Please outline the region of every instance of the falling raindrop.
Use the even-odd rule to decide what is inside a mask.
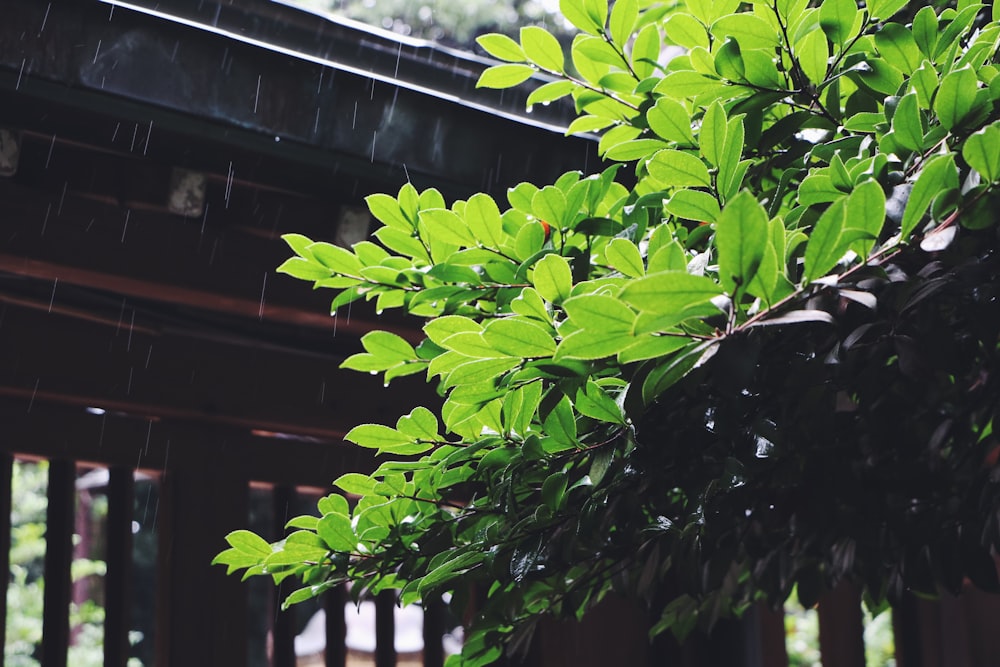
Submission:
[[[144,368],[147,369],[149,368],[152,350],[152,344],[150,344],[148,349],[147,356],[145,362]]]
[[[96,64],[96,62],[98,58],[101,46],[102,40],[99,39],[97,45],[94,56],[93,60],[93,64]]]
[[[115,6],[112,2],[109,13],[108,21],[111,22],[114,12]]]
[[[65,181],[61,194],[57,211],[57,217],[60,216],[67,191],[68,185],[68,181]]]
[[[52,291],[50,296],[50,300],[48,308],[48,313],[52,312],[56,290],[58,283],[58,278],[55,278],[54,281]]]
[[[377,134],[377,130],[376,129],[373,133],[372,147],[371,156],[371,161],[373,164],[374,160],[375,150]]]
[[[48,169],[52,155],[57,136],[53,134],[50,144],[50,146],[45,164],[45,169]]]
[[[44,236],[46,229],[51,209],[51,202],[47,206],[46,212],[44,217],[40,235]]]
[[[132,384],[133,380],[134,367],[130,367],[127,385],[126,390],[126,395],[131,395]]]
[[[203,236],[205,229],[209,207],[209,203],[206,202],[200,231],[200,235]]]
[[[401,41],[398,46],[397,55],[393,77],[394,79],[398,77],[398,73],[401,57],[401,53],[403,45]]]
[[[354,104],[354,110],[352,120],[352,130],[355,129],[356,125],[357,114],[358,104],[357,99]]]
[[[115,141],[120,128],[120,122],[117,122],[115,127],[111,141],[113,144]]]
[[[36,378],[33,390],[31,395],[27,409],[28,414],[31,411],[40,382],[40,378]]]
[[[26,62],[26,58],[23,58],[16,83],[15,87],[15,91],[18,90],[21,82],[24,69]]]
[[[226,203],[227,210],[229,206],[229,201],[233,183],[234,175],[233,163],[230,160],[228,168],[227,181],[226,185],[224,198]]]
[[[126,212],[120,241],[123,245],[125,238],[127,229],[130,216],[130,209],[127,209]]]
[[[173,62],[175,61],[179,46],[179,40],[177,40],[172,51],[170,61]]]
[[[267,272],[265,272],[263,278],[263,282],[261,292],[259,308],[258,317],[259,320],[262,320],[263,316],[265,300],[265,293],[267,281]]]
[[[133,152],[134,150],[136,140],[137,136],[138,126],[137,122],[134,126],[133,134],[130,146],[130,152]]]
[[[132,341],[132,337],[134,328],[135,315],[136,311],[134,309],[131,311],[131,315],[129,328],[126,350],[130,352],[131,348]]]
[[[143,152],[144,157],[147,152],[151,135],[152,128],[153,124],[153,120],[150,120],[144,145]]]
[[[320,117],[320,108],[321,107],[317,106],[315,117],[313,133],[314,134],[318,133],[318,128]]]
[[[321,384],[319,396],[319,403],[321,406],[324,402],[325,398],[326,383],[325,379],[321,380]]]
[[[39,30],[38,35],[40,37],[45,28],[50,11],[51,7],[51,1],[47,5],[46,9],[41,26]]]
[[[149,419],[148,424],[147,434],[145,444],[144,454],[148,456],[148,452],[151,436],[151,432],[153,421]]]
[[[262,75],[258,75],[253,112],[255,114],[257,113],[259,98],[261,79]]]

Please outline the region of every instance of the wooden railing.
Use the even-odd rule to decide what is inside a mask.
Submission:
[[[199,470],[171,467],[143,470],[159,484],[155,526],[157,538],[153,666],[263,664],[262,650],[273,667],[295,667],[296,609],[275,614],[279,601],[275,590],[258,611],[266,613],[269,638],[265,647],[248,647],[248,586],[209,563],[228,529],[247,525],[250,480],[222,473],[226,466],[207,468]],[[666,636],[646,646],[640,612],[619,599],[600,607],[582,624],[544,622],[531,651],[520,664],[533,667],[592,666],[624,663],[692,667],[726,664],[747,667],[785,667],[789,664],[783,615],[763,607],[754,608],[739,621],[722,624],[711,637],[697,637],[681,646]],[[998,598],[970,591],[959,598],[945,597],[936,602],[911,598],[893,611],[897,667],[957,667],[1000,664],[1000,633],[995,632]],[[48,458],[43,634],[37,657],[43,667],[65,667],[71,641],[69,609],[74,590],[70,575],[74,552],[76,482],[79,464],[70,458]],[[134,586],[133,546],[136,467],[111,464],[106,484],[107,514],[101,531],[106,572],[103,578],[104,634],[104,666],[124,667],[129,659]],[[819,642],[823,667],[860,667],[866,664],[862,614],[858,589],[847,584],[825,595],[818,606]],[[345,591],[339,588],[324,597],[326,644],[323,664],[331,667],[347,666]],[[396,666],[394,617],[395,597],[382,593],[374,602],[376,647],[367,664],[382,667]],[[12,475],[15,453],[7,452],[0,455],[0,539],[0,560],[9,567]],[[425,610],[423,666],[442,667],[445,657],[441,640],[446,631],[441,604]],[[272,539],[279,537],[300,492],[293,484],[254,484],[270,493]],[[0,582],[0,644],[9,617],[23,611],[6,606],[8,577]],[[314,497],[317,489],[301,492]]]

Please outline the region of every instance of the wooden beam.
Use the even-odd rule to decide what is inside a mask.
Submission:
[[[129,312],[124,313],[122,327],[117,331],[96,323],[8,306],[0,327],[0,396],[22,399],[29,406],[39,401],[122,412],[154,420],[168,418],[234,426],[281,434],[293,434],[337,441],[358,422],[394,421],[416,404],[437,401],[418,378],[401,378],[387,390],[378,378],[338,368],[342,355],[300,354],[283,349],[251,348],[221,340],[199,340],[181,335],[154,335],[129,329]]]
[[[105,594],[104,653],[104,667],[125,667],[129,657],[129,633],[131,629],[132,581],[132,521],[134,498],[134,476],[132,467],[115,466],[109,469],[108,498],[108,511],[106,523],[106,561],[107,569],[104,579]]]
[[[369,472],[375,468],[376,461],[371,452],[355,446],[311,440],[264,437],[231,427],[169,419],[154,421],[113,413],[98,415],[87,413],[84,409],[35,401],[29,413],[24,402],[0,398],[0,418],[8,451],[41,457],[70,458],[109,466],[172,471],[215,466],[251,480],[283,484],[305,485],[328,489],[335,478],[347,471]]]
[[[69,606],[71,595],[71,565],[73,557],[73,544],[76,466],[72,460],[54,459],[49,461],[48,484],[48,502],[46,514],[46,546],[44,562],[43,630],[41,646],[41,667],[66,667],[69,641]]]
[[[329,317],[329,304],[334,292],[311,290],[308,284],[274,271],[291,253],[271,217],[292,219],[295,230],[319,241],[333,241],[336,231],[336,209],[328,204],[315,203],[313,208],[300,210],[285,200],[270,203],[271,212],[258,227],[248,225],[249,211],[228,221],[231,213],[210,201],[205,220],[187,220],[174,215],[92,200],[82,195],[40,191],[0,178],[0,201],[4,202],[3,228],[0,238],[0,271],[41,280],[96,289],[135,299],[152,300],[262,321],[358,336],[377,325],[409,337],[419,336],[418,322],[393,314],[377,317],[371,304],[353,304],[351,316]],[[225,216],[227,221],[208,224],[209,218]]]

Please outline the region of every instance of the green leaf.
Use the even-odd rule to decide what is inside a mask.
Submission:
[[[501,89],[510,88],[522,83],[531,77],[535,71],[531,66],[520,64],[495,65],[483,71],[476,85],[477,88],[486,88]]]
[[[853,28],[858,13],[858,9],[855,0],[823,0],[820,6],[819,16],[820,20],[820,27],[832,42],[842,47],[853,35]]]
[[[373,216],[388,227],[399,229],[409,232],[414,229],[413,223],[409,221],[403,213],[396,198],[386,194],[379,193],[366,196],[365,200],[368,207]]]
[[[667,74],[654,89],[654,93],[665,95],[674,99],[682,99],[694,97],[713,87],[719,86],[720,82],[716,79],[707,77],[697,72],[688,70],[683,70]]]
[[[608,20],[608,0],[582,0],[585,10],[593,22],[597,24],[602,29]]]
[[[265,558],[272,553],[272,549],[269,543],[259,536],[252,532],[247,530],[237,530],[229,533],[225,539],[230,545],[239,552],[255,556],[259,558]]]
[[[632,161],[646,158],[657,151],[665,148],[669,145],[661,140],[648,139],[638,139],[617,144],[606,151],[604,155],[605,159],[625,162]]]
[[[908,0],[874,0],[868,6],[871,17],[878,20],[886,20],[908,5]]]
[[[386,426],[377,424],[362,424],[352,429],[345,435],[345,439],[362,447],[380,449],[389,449],[399,445],[413,444],[414,440],[411,436]]]
[[[556,344],[551,333],[541,325],[529,319],[515,317],[495,320],[486,325],[482,335],[488,344],[501,352],[522,358],[550,357],[555,352]]]
[[[572,447],[577,446],[577,430],[574,411],[572,405],[567,397],[563,396],[544,419],[543,424],[546,433],[560,443]]]
[[[522,48],[516,41],[505,35],[494,33],[477,36],[476,41],[488,54],[501,60],[512,62],[525,62],[526,56]]]
[[[672,215],[683,219],[700,222],[715,222],[720,214],[720,207],[715,197],[702,191],[686,189],[676,191],[664,205],[664,209]]]
[[[716,246],[718,250],[719,276],[721,283],[730,294],[736,294],[749,285],[757,271],[763,256],[768,236],[768,218],[764,207],[748,192],[744,191],[731,200],[723,209],[716,224]]]
[[[655,314],[670,315],[681,312],[690,307],[698,304],[707,303],[713,298],[723,293],[723,287],[711,279],[678,271],[667,271],[648,275],[644,278],[631,281],[626,285],[621,294],[621,299],[639,310]]]
[[[432,320],[426,323],[423,327],[424,332],[430,340],[439,345],[443,345],[447,338],[457,333],[467,331],[478,332],[482,332],[482,325],[467,317],[452,315],[447,315]]]
[[[563,303],[563,307],[571,321],[580,328],[603,333],[618,333],[631,332],[635,319],[635,313],[618,299],[602,294],[586,294],[569,298]]]
[[[920,66],[923,57],[912,33],[905,27],[897,23],[887,23],[875,35],[874,40],[879,53],[885,60],[908,76]]]
[[[647,113],[646,118],[649,126],[656,134],[664,139],[682,144],[691,145],[695,143],[691,128],[691,118],[685,107],[678,102],[666,97],[661,97]]]
[[[586,33],[593,35],[598,35],[600,31],[604,27],[603,21],[599,21],[584,9],[583,4],[580,0],[560,0],[559,4],[560,12],[569,22],[579,29]]]
[[[623,238],[616,238],[609,243],[605,250],[605,255],[609,263],[621,273],[629,277],[642,277],[645,272],[642,256],[638,247],[632,242]]]
[[[855,232],[861,232],[864,236],[856,241],[852,242],[851,246],[860,257],[864,258],[870,253],[884,225],[886,217],[886,197],[879,183],[873,180],[868,180],[857,186],[850,195],[847,202],[845,229],[844,236],[853,236]]]
[[[804,282],[808,283],[828,273],[842,257],[845,249],[841,243],[841,239],[846,221],[846,196],[829,205],[817,221],[809,238],[804,257]]]
[[[930,109],[933,100],[939,85],[938,74],[932,63],[928,60],[924,60],[921,65],[913,74],[910,82],[917,95],[919,104],[922,109]]]
[[[564,68],[564,58],[562,49],[557,39],[545,29],[537,26],[524,26],[520,30],[521,47],[529,60],[544,69],[555,72],[562,72]]]
[[[715,53],[713,66],[716,73],[723,78],[735,82],[742,82],[746,80],[746,65],[743,58],[741,47],[735,39],[727,38]],[[711,74],[711,70],[706,73]]]
[[[275,271],[286,274],[302,280],[313,281],[329,278],[332,274],[331,270],[316,262],[298,257],[292,257],[281,264]]]
[[[607,118],[591,115],[582,115],[572,121],[566,131],[567,136],[574,134],[591,132],[603,129],[613,124],[615,120]]]
[[[914,16],[912,27],[912,33],[915,41],[924,57],[931,58],[934,54],[934,48],[938,38],[939,30],[938,19],[933,6],[925,6],[918,11]]]
[[[797,199],[800,205],[805,206],[811,206],[818,203],[824,203],[831,202],[839,198],[843,193],[835,187],[830,176],[825,174],[812,174],[803,179],[798,189],[797,195]]]
[[[575,215],[575,211],[571,212],[567,210],[567,200],[565,194],[558,188],[554,186],[547,186],[536,192],[532,199],[532,209],[536,217],[558,228],[565,227],[571,213]]]
[[[404,361],[416,358],[416,353],[414,349],[409,343],[399,336],[388,331],[375,330],[367,333],[362,337],[361,341],[366,350],[375,356],[389,360]]]
[[[935,197],[947,190],[958,188],[958,175],[953,153],[934,156],[927,161],[918,176],[911,191],[902,217],[900,235],[902,241],[907,239],[926,213]]]
[[[574,332],[565,338],[559,345],[555,356],[556,360],[572,359],[593,360],[614,356],[629,348],[636,342],[636,338],[629,332],[609,332],[586,329]]]
[[[632,345],[618,353],[617,360],[619,364],[627,364],[643,360],[660,358],[676,351],[691,341],[687,338],[679,335],[673,336],[660,336],[646,334],[635,338]]]
[[[984,182],[991,183],[1000,179],[1000,126],[993,124],[969,136],[963,145],[962,154],[967,163],[980,174]]]
[[[397,422],[397,429],[401,432],[413,436],[414,438],[426,440],[434,440],[438,439],[439,424],[436,416],[431,411],[424,407],[418,406],[411,411],[409,415],[405,415],[399,418]]]
[[[640,78],[650,77],[655,72],[661,48],[660,32],[657,25],[649,24],[640,30],[633,43],[631,56],[633,69]]]
[[[652,176],[663,184],[675,187],[694,186],[711,186],[711,178],[708,168],[702,160],[690,154],[671,149],[666,149],[657,152],[647,163],[647,168]]]
[[[899,99],[892,121],[892,127],[897,143],[908,150],[918,152],[923,149],[924,141],[924,135],[918,101],[916,93],[910,93]]]
[[[453,386],[461,384],[472,384],[489,381],[519,365],[523,361],[518,358],[504,358],[500,359],[478,359],[465,362],[458,365],[448,373],[444,381],[445,386]]]
[[[700,151],[703,157],[712,165],[718,167],[721,163],[727,135],[727,118],[726,113],[721,104],[717,101],[708,107],[704,115],[699,133]]]
[[[466,204],[464,213],[465,221],[470,231],[481,244],[494,248],[500,248],[504,240],[501,216],[499,209],[493,199],[486,194],[478,193],[470,197]]]
[[[351,519],[347,516],[340,514],[327,514],[319,520],[316,531],[319,536],[332,551],[351,552],[355,550],[358,541],[351,524]]]
[[[551,317],[546,309],[544,302],[536,290],[530,287],[524,287],[521,292],[520,295],[511,301],[511,309],[516,313],[524,316],[531,317],[547,322],[550,321]]]
[[[438,587],[447,581],[471,569],[480,565],[485,558],[485,554],[481,553],[464,551],[440,564],[419,580],[418,590],[422,595]]]
[[[718,341],[690,342],[674,356],[656,367],[648,374],[643,383],[642,394],[644,404],[648,405],[668,388],[680,380],[692,370],[709,360],[718,350]]]
[[[528,109],[535,104],[540,104],[548,103],[572,93],[576,88],[576,84],[571,81],[561,80],[547,83],[534,90],[528,97],[526,103]]]
[[[549,475],[543,483],[541,491],[541,497],[543,504],[547,506],[554,511],[561,509],[565,502],[565,498],[567,483],[567,474],[560,470]]]
[[[625,48],[638,19],[638,0],[616,0],[612,8],[608,25],[610,35],[615,44],[621,49]]]
[[[334,481],[333,485],[341,489],[348,494],[364,496],[373,493],[376,482],[368,476],[358,473],[345,473]]]
[[[681,13],[674,13],[669,17],[664,25],[664,30],[668,39],[676,45],[689,49],[700,46],[707,49],[710,44],[708,34],[703,24],[689,14]]]
[[[742,49],[767,49],[777,47],[780,42],[779,33],[760,17],[749,13],[738,13],[724,16],[715,21],[711,28],[712,34],[718,37],[730,36],[736,39]]]
[[[721,154],[717,180],[717,189],[725,201],[731,199],[739,190],[743,176],[749,166],[749,161],[740,161],[744,147],[745,133],[742,116],[735,116],[727,122],[726,140]]]
[[[825,80],[829,57],[829,45],[824,33],[819,30],[812,30],[796,43],[794,52],[801,68],[806,77],[815,85],[819,85]]]
[[[291,233],[280,236],[298,256],[308,259],[312,259],[312,254],[308,249],[314,242],[306,236],[300,234]]]
[[[572,286],[572,273],[568,262],[563,257],[550,253],[537,262],[534,267],[532,281],[537,292],[545,299],[553,303],[560,303],[569,296]]]
[[[577,410],[583,415],[605,422],[623,424],[624,420],[621,409],[615,401],[596,383],[592,380],[588,380],[586,386],[580,389],[577,394],[574,403]]]
[[[420,220],[433,240],[438,240],[452,245],[470,247],[476,245],[476,241],[464,220],[452,210],[440,208],[442,209],[426,209],[419,212]]]
[[[934,110],[942,124],[949,131],[961,123],[973,108],[978,87],[978,78],[971,66],[966,66],[949,73],[944,77],[938,89],[934,104]]]

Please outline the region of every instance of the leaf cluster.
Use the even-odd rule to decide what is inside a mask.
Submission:
[[[481,46],[502,62],[484,71],[479,85],[506,89],[542,73],[554,78],[532,92],[529,105],[571,96],[580,115],[568,132],[598,133],[607,168],[597,174],[565,173],[551,185],[515,184],[501,203],[482,193],[449,204],[433,189],[370,195],[366,202],[381,226],[371,240],[346,249],[292,234],[285,238],[295,254],[279,270],[334,291],[333,310],[361,298],[423,318],[425,339],[416,346],[389,332],[370,332],[344,367],[392,378],[422,372],[444,398],[439,415],[420,407],[390,426],[365,423],[346,439],[389,456],[374,474],[344,474],[316,517],[296,517],[291,535],[274,544],[239,530],[216,562],[279,580],[294,575],[306,584],[287,603],[309,598],[340,582],[353,581],[355,594],[398,588],[405,604],[448,590],[460,598],[479,585],[481,606],[456,665],[490,664],[503,649],[525,646],[537,619],[546,614],[581,616],[612,589],[645,598],[658,620],[650,630],[684,635],[763,598],[777,605],[796,587],[805,605],[845,576],[859,582],[875,607],[914,591],[957,590],[965,576],[987,590],[998,587],[990,553],[1000,547],[1000,503],[992,426],[999,396],[994,376],[998,340],[996,207],[1000,201],[1000,23],[995,8],[966,1],[953,8],[877,0],[860,7],[852,0],[691,0],[677,7],[626,0],[561,0],[562,14],[579,29],[567,59],[555,38],[539,27],[479,38]]]

